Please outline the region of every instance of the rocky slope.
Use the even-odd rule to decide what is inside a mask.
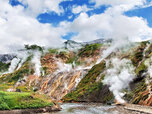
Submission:
[[[124,98],[127,102],[136,104],[152,106],[151,87],[152,84],[151,81],[152,80],[149,73],[147,72],[151,72],[149,68],[147,68],[151,66],[146,66],[146,61],[149,62],[151,61],[151,58],[152,44],[149,44],[149,42],[142,42],[141,44],[136,47],[134,47],[130,53],[123,53],[117,52],[113,54],[112,54],[108,57],[105,59],[109,59],[115,57],[115,56],[121,59],[130,59],[133,64],[135,68],[135,76],[136,76],[129,84],[129,89],[124,89],[121,91],[125,91],[126,94],[125,94]],[[109,91],[109,87],[106,85],[104,85],[102,80],[104,80],[105,72],[107,68],[106,67],[105,61],[103,60],[98,64],[91,68],[91,69],[88,73],[80,82],[75,90],[68,94],[62,99],[65,101],[93,101],[97,102],[110,103],[115,102],[115,98],[112,93],[112,92]]]
[[[11,61],[15,56],[12,54],[0,54],[0,62],[7,63],[11,62]]]
[[[128,48],[120,48],[115,50],[103,59],[101,59],[104,54],[111,44],[106,42],[102,43],[93,43],[84,45],[79,49],[73,49],[75,50],[67,49],[49,49],[45,50],[37,46],[26,46],[27,53],[28,57],[22,62],[23,59],[20,59],[15,66],[13,72],[7,72],[3,73],[0,77],[0,91],[26,92],[33,92],[37,94],[44,94],[48,96],[52,99],[58,101],[62,100],[68,102],[99,102],[108,104],[115,103],[122,103],[126,102],[136,104],[152,106],[151,86],[152,86],[151,66],[152,60],[152,45],[148,40],[147,42],[135,43],[131,44]]]

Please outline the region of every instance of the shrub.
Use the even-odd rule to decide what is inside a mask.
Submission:
[[[50,102],[42,96],[40,97],[41,96],[36,96],[31,93],[26,93],[10,92],[6,92],[0,91],[0,110],[20,109],[33,108],[37,108],[44,107],[52,105],[52,102]]]

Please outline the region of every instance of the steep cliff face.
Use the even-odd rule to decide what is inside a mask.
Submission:
[[[63,100],[72,102],[71,101],[88,102],[99,102],[106,103],[110,102],[109,103],[113,100],[113,96],[111,92],[110,93],[108,86],[106,85],[102,85],[104,84],[100,81],[102,81],[105,75],[104,76],[104,71],[106,67],[105,61],[102,61],[102,62],[92,67],[87,74],[80,82],[75,90],[68,94],[63,98]]]
[[[151,71],[148,72],[149,67],[146,62],[150,62],[151,55],[152,49],[152,45],[148,42],[143,42],[132,48],[132,51],[126,53],[118,51],[112,54],[104,60],[106,60],[106,61],[112,58],[117,57],[121,59],[127,59],[131,60],[132,63],[135,68],[134,70],[135,74],[135,78],[129,84],[129,89],[124,89],[120,91],[124,91],[125,94],[123,98],[127,101],[126,102],[137,104],[144,105],[152,106],[152,100],[151,91],[152,85],[151,81],[152,81],[151,77],[149,76]],[[105,63],[105,61],[103,61],[97,65],[94,66],[88,73],[80,82],[76,89],[70,93],[69,93],[65,96],[63,98],[64,101],[83,101],[88,102],[92,101],[93,102],[112,103],[116,102],[112,92],[110,90],[108,85],[104,85],[103,82],[105,75],[108,69],[106,67],[108,63]],[[126,76],[125,74],[124,77]]]
[[[97,60],[100,56],[100,51],[103,47],[99,44],[95,44],[91,45],[87,45],[80,49],[75,51],[67,50],[54,49],[50,49],[40,57],[41,66],[40,73],[41,71],[41,76],[39,76],[35,74],[35,67],[32,61],[33,61],[33,56],[36,56],[31,54],[19,69],[17,69],[18,65],[16,65],[16,69],[12,72],[8,73],[7,72],[0,76],[0,83],[3,91],[10,91],[31,92],[35,92],[43,94],[47,94],[49,96],[54,100],[59,100],[68,93],[75,89],[80,81],[86,74],[91,67]],[[19,64],[21,63],[16,63]]]
[[[27,58],[19,68],[18,67],[20,63],[17,63],[15,70],[12,72],[7,72],[3,73],[0,77],[0,90],[5,91],[30,92],[34,92],[38,94],[45,94],[54,100],[58,101],[60,100],[68,102],[100,102],[109,104],[114,103],[123,103],[127,102],[137,104],[152,106],[152,96],[151,92],[152,84],[152,66],[152,43],[148,42],[136,43],[126,48],[115,49],[114,51],[104,58],[102,58],[108,48],[111,44],[91,44],[83,45],[80,49],[74,50],[53,49],[49,49],[44,53],[42,49],[36,51],[41,51],[40,57],[30,53]],[[40,61],[36,62],[33,60],[39,60],[35,57],[38,57]],[[31,50],[31,49],[28,45],[28,49]],[[35,72],[38,71],[38,73]]]

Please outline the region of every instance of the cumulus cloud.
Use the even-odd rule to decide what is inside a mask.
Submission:
[[[43,46],[60,46],[63,41],[61,38],[62,34],[63,34],[67,31],[62,27],[54,27],[50,24],[43,24],[38,22],[34,17],[27,15],[26,14],[23,6],[20,5],[13,7],[8,3],[8,0],[1,0],[0,3],[0,4],[4,4],[0,7],[0,41],[2,42],[0,46],[0,52],[3,53],[11,52],[14,48],[14,50],[21,48],[25,44],[35,44]]]
[[[96,6],[105,5],[115,6],[118,5],[116,6],[121,5],[127,5],[129,7],[130,6],[134,7],[135,6],[141,6],[146,3],[146,0],[92,0],[90,1],[96,3]]]
[[[59,14],[64,12],[63,8],[60,6],[59,7],[59,3],[63,2],[61,1],[66,1],[64,0],[18,0],[24,5],[29,7],[26,8],[26,12],[31,15],[31,14],[36,16],[41,13],[43,13],[53,11]]]
[[[0,41],[2,42],[0,46],[0,53],[7,53],[19,49],[25,45],[23,44],[36,44],[42,46],[60,46],[64,40],[60,37],[70,32],[75,32],[79,35],[72,37],[72,40],[79,41],[89,41],[94,40],[100,38],[114,38],[118,39],[123,37],[124,38],[128,37],[129,40],[140,41],[146,39],[150,39],[152,35],[152,29],[148,25],[146,20],[140,17],[129,17],[124,15],[124,12],[129,10],[137,6],[141,6],[142,8],[146,4],[145,0],[101,0],[91,0],[96,3],[96,6],[105,5],[111,6],[107,8],[104,13],[91,15],[90,18],[86,12],[91,9],[85,5],[81,6],[77,6],[72,9],[73,13],[81,13],[73,22],[68,22],[64,21],[59,24],[58,27],[55,27],[50,24],[41,23],[35,18],[41,13],[53,11],[59,14],[63,12],[63,10],[59,5],[63,0],[38,0],[34,2],[36,0],[19,0],[24,6],[20,5],[14,6],[9,5],[9,0],[0,0],[0,4],[2,4],[0,8]]]
[[[74,21],[70,26],[72,30],[79,33],[77,36],[73,37],[73,40],[84,41],[88,41],[99,38],[103,37],[106,38],[122,38],[127,37],[131,40],[136,41],[140,41],[145,38],[147,39],[151,37],[152,35],[152,29],[148,27],[147,21],[142,18],[136,17],[128,17],[124,15],[112,15],[108,13],[104,13],[99,15],[94,15],[90,17],[85,13],[81,13],[81,15],[76,19]]]
[[[79,33],[78,35],[73,37],[72,39],[78,41],[87,41],[94,40],[100,38],[112,38],[116,39],[125,38],[129,38],[129,40],[134,41],[139,41],[149,39],[152,37],[152,28],[149,27],[146,20],[143,18],[135,16],[133,17],[129,17],[125,15],[124,16],[124,12],[129,10],[132,9],[137,6],[141,6],[141,7],[145,6],[146,2],[145,0],[135,0],[137,1],[131,0],[124,0],[126,1],[118,0],[92,0],[92,2],[95,2],[97,6],[104,5],[111,5],[111,7],[107,8],[104,13],[100,14],[93,15],[89,17],[85,12],[81,13],[77,19],[75,19],[73,23],[71,23],[70,27],[73,32],[75,32]]]
[[[86,12],[92,9],[90,8],[89,8],[85,5],[81,6],[74,6],[72,10],[73,13],[77,14],[82,12]]]

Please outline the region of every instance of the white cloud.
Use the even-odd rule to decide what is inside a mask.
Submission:
[[[112,7],[107,8],[104,13],[96,15],[93,15],[89,17],[85,12],[81,13],[77,19],[76,18],[72,24],[71,22],[70,28],[73,32],[77,32],[79,33],[78,35],[73,37],[72,39],[78,41],[88,41],[93,40],[104,37],[105,38],[116,38],[114,39],[127,38],[127,37],[132,41],[140,41],[144,39],[150,39],[152,36],[152,28],[149,27],[146,20],[142,18],[138,17],[129,17],[124,15],[124,12],[135,8],[136,7],[142,7],[146,6],[147,3],[146,0],[93,0],[90,2],[95,2],[97,7],[103,5],[109,5]]]
[[[50,24],[44,24],[40,23],[34,18],[30,16],[26,15],[25,11],[24,13],[24,8],[21,6],[12,7],[6,0],[2,0],[1,2],[0,0],[0,4],[3,4],[1,8],[0,6],[0,40],[2,42],[0,46],[0,53],[6,53],[20,48],[24,46],[24,44],[37,44],[43,46],[60,46],[63,41],[61,38],[62,34],[63,34],[67,31],[62,27],[54,27]]]
[[[53,11],[59,14],[64,12],[63,8],[59,6],[60,3],[66,0],[19,0],[20,2],[26,6],[29,6],[26,8],[26,12],[30,15],[36,16],[41,13]]]
[[[152,38],[152,29],[147,25],[147,21],[142,18],[136,17],[128,17],[124,15],[120,14],[111,15],[111,12],[110,14],[109,11],[99,15],[94,15],[90,17],[85,13],[81,13],[81,15],[76,19],[75,19],[73,23],[71,23],[70,27],[73,32],[77,32],[79,33],[78,36],[76,36],[72,38],[73,40],[82,41],[87,41],[94,40],[100,38],[104,36],[104,38],[113,38],[117,39],[122,38],[127,38],[127,37],[132,41],[140,41],[144,38],[149,39],[151,36]]]
[[[65,21],[60,23],[58,27],[54,27],[50,24],[45,24],[39,23],[35,17],[40,13],[48,11],[54,11],[58,13],[62,13],[62,9],[59,8],[59,3],[65,0],[36,0],[35,4],[33,0],[19,0],[24,4],[28,4],[27,9],[20,5],[13,7],[9,4],[9,0],[0,0],[0,4],[2,4],[0,8],[0,39],[1,43],[0,48],[0,53],[12,52],[12,50],[20,49],[25,44],[37,44],[43,46],[60,46],[63,41],[62,36],[69,32],[74,32],[79,33],[78,35],[73,37],[72,39],[78,41],[89,41],[97,39],[102,37],[109,38],[116,38],[116,39],[129,37],[130,40],[134,40],[139,41],[145,38],[149,40],[152,35],[152,28],[148,27],[147,22],[143,18],[135,17],[128,17],[123,14],[124,11],[130,10],[134,6],[143,4],[143,0],[128,0],[124,1],[120,0],[109,0],[105,0],[97,4],[101,4],[112,5],[104,13],[100,14],[93,15],[89,17],[85,12],[89,10],[85,5],[81,7],[76,7],[72,11],[76,13],[81,12],[81,14],[72,22],[67,22]],[[99,2],[98,0],[93,1]],[[133,2],[132,4],[131,6],[131,2]]]
[[[73,13],[76,14],[83,12],[86,12],[92,9],[90,8],[89,8],[85,5],[81,6],[74,6],[72,10]]]
[[[105,5],[117,6],[122,5],[133,6],[131,7],[135,6],[139,6],[143,5],[146,1],[147,0],[92,0],[90,1],[96,3],[96,6]]]
[[[142,8],[144,8],[151,7],[152,5],[152,1],[148,1],[150,2],[145,3],[144,7],[143,5]]]

